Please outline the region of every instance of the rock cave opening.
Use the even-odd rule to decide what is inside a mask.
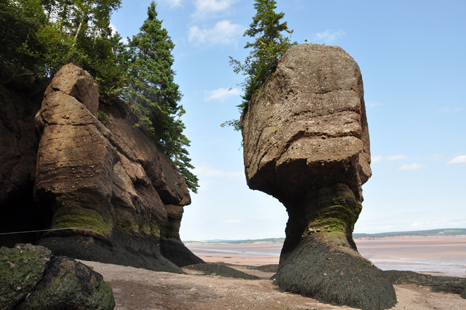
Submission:
[[[4,204],[0,210],[0,246],[13,247],[15,244],[20,243],[26,244],[27,243],[36,244],[44,233],[39,231],[51,228],[52,211],[39,208],[34,201],[33,196],[32,183],[28,188],[21,191],[21,194],[14,197]]]

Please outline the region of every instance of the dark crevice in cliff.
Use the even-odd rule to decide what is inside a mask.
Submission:
[[[19,232],[42,230],[50,228],[52,215],[51,210],[43,209],[37,206],[34,201],[33,192],[33,182],[19,189],[20,194],[1,205],[0,212],[0,233]],[[21,233],[4,235],[0,235],[0,246],[12,247],[17,243],[30,243],[35,244],[41,237],[44,232],[30,232],[28,233]]]

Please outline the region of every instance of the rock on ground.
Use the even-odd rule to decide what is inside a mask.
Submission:
[[[27,310],[60,310],[64,309],[83,310],[109,310],[114,309],[115,303],[111,287],[103,281],[103,276],[79,262],[65,257],[54,257],[49,250],[43,247],[28,245],[18,245],[11,249],[3,247],[0,250],[0,308],[6,310],[10,309]]]
[[[363,309],[385,309],[393,306],[397,301],[393,285],[380,276],[381,271],[359,255],[352,237],[354,226],[362,209],[362,185],[371,177],[369,135],[365,109],[362,75],[355,60],[339,47],[306,44],[296,46],[287,51],[280,60],[276,71],[252,98],[241,119],[244,148],[245,170],[248,184],[251,189],[260,190],[277,198],[285,205],[289,218],[286,229],[286,239],[281,253],[279,270],[275,279],[280,288],[307,296],[312,296],[329,303],[359,307]]]

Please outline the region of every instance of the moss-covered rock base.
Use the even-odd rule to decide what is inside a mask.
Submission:
[[[33,292],[28,297],[20,306],[17,310],[60,310],[64,309],[77,310],[102,310],[113,309],[115,305],[114,297],[111,287],[104,282],[102,275],[95,272],[87,266],[81,263],[66,257],[55,257],[51,261],[41,282],[35,287]]]
[[[331,241],[322,233],[316,233],[302,241],[289,256],[285,264],[281,265],[279,271],[275,276],[276,282],[280,289],[305,296],[315,298],[322,302],[338,305],[345,305],[366,310],[374,310],[385,309],[393,307],[397,303],[395,291],[391,283],[384,277],[383,272],[350,247],[345,241],[338,243],[335,239]]]
[[[192,253],[180,240],[173,238],[167,238],[161,237],[160,244],[161,254],[166,258],[175,264],[179,267],[183,267],[189,265],[199,264],[206,263],[202,259]]]
[[[42,278],[44,272],[47,264],[51,258],[51,253],[47,248],[33,246],[29,244],[21,246],[19,245],[11,249],[4,247],[0,248],[0,309],[12,309],[23,300],[24,300],[29,293]]]
[[[383,277],[383,273],[370,262],[361,256],[358,252],[352,237],[354,226],[362,209],[361,202],[350,188],[345,183],[336,183],[332,185],[310,189],[301,195],[296,195],[283,200],[289,214],[289,218],[286,230],[286,237],[280,258],[279,271],[275,277],[277,285],[283,290],[316,298],[320,301],[336,305],[346,305],[368,310],[387,309],[396,304],[396,295],[392,284]]]
[[[58,231],[48,234],[41,240],[40,244],[50,249],[54,255],[67,256],[79,259],[143,268],[156,271],[161,271],[178,273],[182,273],[181,268],[163,256],[160,249],[160,237],[153,235],[132,232],[116,227],[112,231],[110,236],[103,238],[96,235],[85,234],[84,232]]]
[[[466,299],[466,278],[453,277],[447,276],[435,276],[408,271],[387,270],[383,272],[385,277],[394,285],[405,284],[415,284],[419,286],[428,286],[432,288],[432,292],[443,292],[447,293],[460,294],[462,298]]]
[[[114,309],[115,303],[111,287],[105,283],[102,276],[83,264],[67,257],[54,257],[49,250],[41,246],[35,246],[28,244],[24,245],[18,244],[12,250],[3,246],[0,250],[0,310],[64,310],[109,310]]]

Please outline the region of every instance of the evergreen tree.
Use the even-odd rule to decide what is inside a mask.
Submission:
[[[148,9],[148,16],[140,29],[140,33],[132,38],[129,43],[129,85],[126,90],[126,98],[137,117],[136,125],[140,126],[150,134],[159,148],[174,161],[180,172],[185,178],[188,186],[193,192],[197,193],[198,179],[189,169],[195,168],[190,164],[189,154],[186,149],[191,143],[182,132],[185,127],[180,118],[185,112],[183,108],[179,103],[182,97],[179,87],[174,81],[174,72],[172,68],[174,60],[171,52],[175,46],[166,29],[162,27],[162,21],[157,19],[156,5],[153,1]]]
[[[6,81],[12,80],[17,74],[20,68],[25,67],[32,70],[37,62],[38,54],[37,50],[40,50],[40,44],[36,38],[38,32],[40,32],[45,21],[45,15],[39,0],[20,0],[16,1],[8,0],[0,0],[0,62],[13,64],[15,68],[13,76],[6,77]]]
[[[284,37],[281,33],[285,31],[291,34],[292,32],[287,27],[287,22],[279,22],[284,17],[284,13],[275,13],[276,1],[272,0],[255,0],[254,7],[257,11],[254,17],[249,29],[245,31],[244,36],[249,36],[256,39],[254,42],[246,44],[245,48],[253,48],[243,63],[230,57],[230,63],[234,68],[235,73],[241,72],[247,77],[242,85],[244,89],[245,93],[242,97],[243,101],[238,107],[242,110],[246,108],[253,95],[257,93],[261,85],[265,82],[268,77],[274,73],[277,67],[279,58],[291,47],[297,44],[297,42],[291,42],[288,37]],[[238,128],[238,121],[228,121],[222,125],[232,125]]]
[[[131,40],[129,46],[124,45],[119,34],[113,34],[109,26],[111,13],[120,7],[122,0],[0,0],[0,65],[14,65],[13,75],[2,77],[3,83],[8,83],[17,76],[31,75],[30,71],[34,71],[34,75],[52,77],[64,65],[72,61],[90,73],[99,87],[101,104],[106,105],[126,99],[130,108],[137,117],[136,124],[143,127],[154,140],[157,146],[174,161],[180,172],[186,179],[188,186],[193,192],[197,192],[198,178],[189,171],[195,167],[190,164],[189,154],[186,149],[190,142],[183,133],[185,127],[180,118],[185,111],[179,103],[182,96],[178,85],[174,83],[173,58],[171,52],[174,47],[166,29],[162,29],[162,22],[157,19],[156,6],[153,2],[148,10],[148,18],[141,28],[141,32]],[[12,70],[0,70],[6,72]]]

